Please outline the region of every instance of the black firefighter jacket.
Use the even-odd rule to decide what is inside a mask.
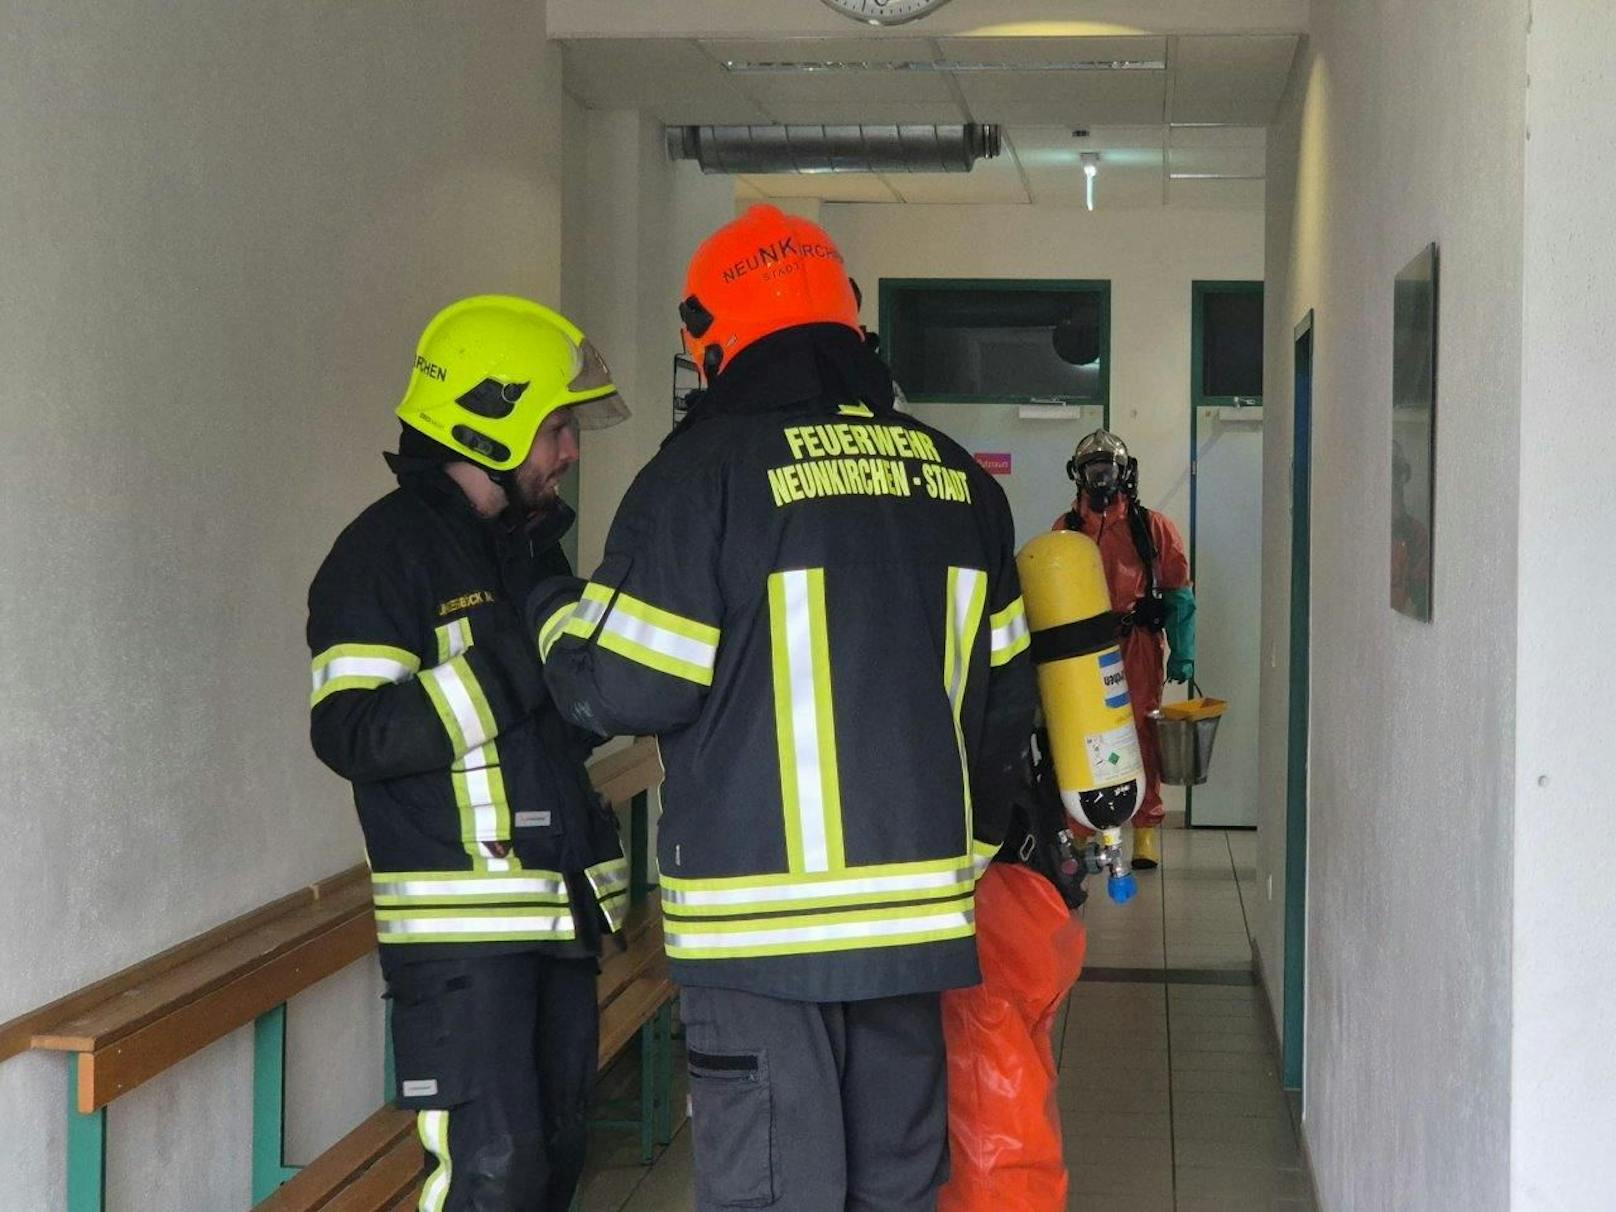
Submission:
[[[401,487],[366,510],[338,539],[310,587],[307,638],[313,658],[312,741],[319,758],[352,783],[373,879],[378,930],[385,965],[418,958],[542,949],[568,954],[595,952],[602,922],[616,929],[627,905],[627,869],[612,820],[595,800],[583,762],[594,740],[565,723],[550,700],[519,614],[523,597],[541,577],[570,571],[557,543],[573,519],[564,505],[532,533],[482,519],[440,466],[394,459]]]
[[[973,887],[1003,839],[1032,726],[1036,695],[1013,549],[1012,519],[1001,489],[954,441],[893,409],[890,375],[852,331],[817,326],[785,331],[742,353],[632,485],[611,528],[602,565],[580,594],[549,583],[528,604],[552,694],[577,723],[601,733],[657,734],[666,771],[658,849],[667,947],[678,981],[806,1001],[841,1001],[935,991],[977,983]]]

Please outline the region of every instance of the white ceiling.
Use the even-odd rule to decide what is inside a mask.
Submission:
[[[1241,208],[1262,205],[1266,128],[1283,93],[1299,36],[1288,34],[1234,35],[1087,37],[846,37],[757,41],[678,39],[586,39],[565,44],[567,90],[589,107],[642,109],[667,124],[997,123],[1005,136],[1003,153],[966,174],[797,174],[741,178],[743,196],[800,197],[840,202],[1084,204],[1080,150],[1101,152],[1096,208],[1159,206]],[[744,70],[747,66],[806,63],[839,65],[812,71]],[[881,69],[879,64],[920,64],[923,68]],[[1087,139],[1073,138],[1075,128],[1089,130]]]
[[[1261,33],[1305,31],[1309,25],[1309,0],[1080,0],[958,0],[939,9],[915,25],[875,33],[876,37],[912,36],[917,29],[934,36],[995,35],[1090,35],[1126,33]],[[643,37],[705,38],[712,37],[834,37],[861,28],[826,6],[807,0],[595,0],[544,0],[548,36],[558,39]]]

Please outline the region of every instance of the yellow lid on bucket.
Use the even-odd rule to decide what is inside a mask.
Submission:
[[[1166,720],[1193,721],[1212,719],[1220,717],[1227,711],[1227,702],[1221,699],[1209,698],[1197,698],[1178,703],[1163,705],[1160,710],[1161,717]]]

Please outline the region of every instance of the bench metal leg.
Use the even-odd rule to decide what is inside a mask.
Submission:
[[[79,1071],[83,1056],[74,1054],[68,1068],[67,1182],[67,1212],[105,1212],[106,1136],[106,1108],[87,1114],[79,1113],[77,1098]]]
[[[641,1094],[639,1113],[639,1122],[642,1152],[642,1164],[651,1165],[655,1157],[655,1136],[657,1081],[657,1069],[656,1017],[642,1025],[640,1033],[640,1060]]]
[[[659,1096],[657,1100],[656,1131],[656,1144],[666,1147],[672,1142],[674,1116],[673,1097],[673,1011],[671,1002],[661,1006],[657,1016],[659,1043],[657,1056]]]
[[[257,1018],[254,1028],[254,1083],[252,1177],[253,1201],[261,1202],[299,1171],[286,1165],[284,1161],[286,1030],[286,1007],[284,1003]]]
[[[384,1089],[382,1099],[383,1103],[391,1105],[395,1099],[396,1083],[395,1057],[392,1031],[393,1003],[388,999],[385,1003],[384,1018]]]

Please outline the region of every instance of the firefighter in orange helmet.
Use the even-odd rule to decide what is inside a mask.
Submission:
[[[765,1207],[781,1212],[934,1212],[949,1158],[942,992],[979,983],[974,890],[1008,828],[1010,788],[1021,776],[1037,705],[1008,504],[1001,489],[955,441],[895,409],[892,377],[861,330],[853,286],[833,241],[814,223],[759,205],[714,234],[693,257],[679,309],[686,347],[704,382],[675,431],[625,494],[590,585],[539,586],[528,607],[552,697],[572,721],[605,734],[656,734],[667,774],[658,839],[664,938],[681,994],[691,1085],[696,1208]]]

